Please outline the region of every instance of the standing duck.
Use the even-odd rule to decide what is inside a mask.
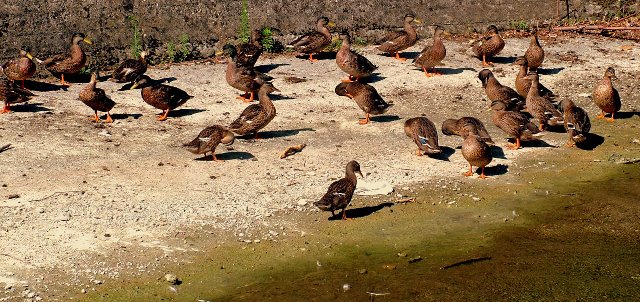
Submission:
[[[348,82],[353,80],[358,81],[362,78],[370,76],[378,67],[372,63],[364,56],[351,50],[350,45],[350,35],[346,32],[342,32],[339,36],[342,41],[342,45],[336,55],[336,62],[339,68],[348,74],[349,79],[343,80]]]
[[[144,101],[148,104],[163,111],[158,118],[158,121],[162,121],[166,120],[170,111],[184,104],[185,102],[193,97],[186,92],[176,87],[158,83],[146,75],[140,75],[135,81],[133,85],[130,89],[141,88],[141,94]]]
[[[210,151],[212,154],[213,161],[223,161],[218,159],[217,158],[215,152],[217,146],[221,143],[227,146],[232,145],[235,139],[234,134],[225,127],[218,125],[214,125],[205,128],[190,142],[182,145],[189,151],[195,154],[202,154],[206,155]]]
[[[138,76],[143,75],[147,71],[148,65],[146,58],[148,54],[146,51],[141,51],[138,59],[128,59],[124,61],[119,65],[117,69],[112,72],[111,80],[120,83],[131,82],[135,80]]]
[[[416,29],[412,26],[412,22],[421,23],[421,21],[412,14],[408,14],[404,16],[403,30],[390,32],[383,38],[382,43],[377,49],[386,53],[395,54],[395,57],[397,60],[406,61],[406,58],[400,58],[399,52],[408,48],[414,45],[418,39]]]
[[[24,50],[20,50],[19,58],[15,58],[10,60],[3,65],[0,68],[9,80],[14,81],[18,80],[22,82],[20,87],[25,90],[24,81],[30,78],[35,74],[36,70],[36,66],[30,53]]]
[[[422,68],[426,76],[429,77],[442,74],[436,71],[429,73],[429,69],[433,69],[435,70],[435,66],[439,65],[446,55],[446,49],[442,41],[442,36],[445,30],[440,26],[436,26],[433,37],[433,42],[431,45],[427,45],[413,62],[415,66]]]
[[[245,94],[237,97],[245,102],[252,102],[254,99],[254,95],[260,88],[264,84],[273,79],[270,77],[255,70],[251,67],[243,65],[238,60],[237,49],[233,46],[228,44],[223,47],[223,52],[230,57],[232,61],[227,64],[226,75],[226,81],[232,87],[245,92]]]
[[[527,60],[528,66],[530,71],[536,71],[542,64],[544,60],[544,50],[541,46],[538,39],[537,30],[533,28],[532,32],[531,41],[529,47],[526,51],[524,56]]]
[[[258,97],[259,103],[250,105],[246,108],[243,111],[238,118],[229,125],[230,130],[235,133],[241,135],[245,135],[251,133],[255,134],[254,139],[259,139],[258,131],[260,130],[270,123],[276,115],[276,109],[273,103],[269,97],[269,93],[279,90],[274,87],[271,83],[264,83],[258,91]]]
[[[527,95],[531,86],[532,81],[526,78],[529,70],[528,67],[528,60],[523,56],[517,58],[514,64],[520,66],[519,71],[517,75],[515,80],[515,84],[516,90],[521,97],[526,98]],[[551,101],[557,96],[553,92],[540,83],[538,84],[539,95]]]
[[[422,116],[409,119],[404,123],[404,133],[413,140],[418,147],[416,154],[421,157],[424,154],[433,155],[440,154],[442,151],[438,144],[438,137],[436,128],[434,123],[426,117]]]
[[[105,122],[108,123],[112,123],[113,122],[112,118],[110,114],[110,110],[115,106],[115,102],[110,99],[110,97],[106,95],[104,90],[96,87],[98,76],[96,72],[93,72],[91,76],[91,81],[80,91],[79,98],[83,103],[89,107],[94,110],[94,115],[93,120],[98,123],[100,119],[98,115],[98,111],[106,112],[107,116]]]
[[[313,58],[313,53],[317,53],[321,51],[332,42],[332,36],[328,27],[334,27],[335,23],[329,21],[328,17],[321,17],[317,20],[316,27],[316,31],[303,35],[291,42],[288,46],[293,47],[295,51],[306,54],[309,54],[309,61],[314,62],[318,60]]]
[[[469,171],[463,174],[466,176],[473,176],[473,166],[481,167],[482,171],[479,177],[483,179],[487,178],[485,174],[485,166],[489,164],[492,160],[492,156],[490,148],[481,138],[474,134],[470,134],[465,138],[461,149],[463,157],[469,162]]]
[[[335,210],[342,210],[342,219],[346,221],[346,207],[350,204],[357,184],[356,171],[362,178],[363,176],[361,172],[359,163],[356,161],[350,161],[346,167],[345,177],[332,183],[329,187],[327,191],[319,201],[314,202],[314,206],[318,207],[320,210],[332,212],[332,216],[335,216]]]
[[[8,80],[4,79],[0,79],[0,101],[4,101],[4,106],[0,113],[6,113],[11,112],[10,107],[11,104],[15,104],[25,102],[31,99],[35,95],[29,91],[15,86],[15,84]]]
[[[444,121],[442,125],[441,130],[444,135],[454,135],[461,136],[463,139],[470,135],[476,135],[478,139],[485,142],[490,144],[494,144],[494,143],[483,123],[479,119],[472,117],[463,117],[459,119],[448,119]]]
[[[359,119],[359,124],[367,124],[370,120],[370,115],[377,115],[385,113],[393,104],[385,102],[383,98],[378,93],[376,89],[372,86],[364,83],[356,82],[344,82],[337,85],[335,89],[336,94],[342,96],[346,96],[354,100],[359,107],[364,111],[366,115],[364,119]]]
[[[500,101],[493,101],[490,108],[494,111],[492,119],[493,123],[499,128],[512,137],[516,139],[516,144],[510,144],[506,147],[515,151],[521,147],[521,140],[531,140],[542,135],[536,125],[532,123],[526,115],[519,112],[507,111],[506,108],[507,108],[506,104]]]
[[[77,33],[73,35],[69,54],[63,54],[57,55],[43,61],[41,62],[46,68],[48,70],[55,75],[61,75],[61,84],[64,86],[69,86],[69,83],[65,82],[64,77],[65,74],[75,74],[79,73],[86,63],[87,59],[86,55],[78,43],[82,42],[91,45],[92,41],[87,38],[84,33]]]
[[[546,125],[553,126],[557,125],[558,123],[562,123],[562,115],[550,101],[540,96],[539,91],[539,78],[536,72],[528,75],[525,79],[531,80],[531,87],[526,98],[526,111],[539,121],[539,130],[543,131]]]
[[[237,61],[239,65],[250,67],[254,67],[259,57],[263,51],[262,46],[260,43],[262,39],[262,34],[260,30],[254,29],[251,34],[250,40],[246,43],[239,46],[237,50]]]
[[[614,114],[620,110],[621,106],[621,102],[619,94],[617,90],[613,87],[612,83],[612,79],[617,79],[615,74],[615,70],[610,66],[606,71],[603,78],[600,82],[596,87],[593,93],[593,99],[596,105],[601,109],[601,113],[596,118],[604,118],[607,113],[611,113],[611,118],[607,119],[608,121],[613,122],[614,120]]]
[[[586,111],[581,108],[576,106],[571,100],[565,99],[559,103],[559,107],[563,114],[564,126],[569,138],[566,146],[570,147],[586,142],[586,135],[590,130],[591,125],[589,117]]]
[[[486,94],[490,101],[502,101],[507,106],[506,110],[512,111],[516,111],[520,110],[524,107],[525,103],[525,99],[510,87],[502,85],[495,77],[491,71],[487,69],[483,69],[479,74],[478,77],[481,81]]]
[[[483,66],[493,66],[493,63],[487,61],[488,58],[491,58],[496,55],[504,48],[505,44],[504,40],[501,37],[496,26],[491,24],[487,29],[485,36],[473,42],[471,50],[472,50],[476,57],[481,58]]]

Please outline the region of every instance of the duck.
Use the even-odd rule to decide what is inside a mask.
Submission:
[[[484,125],[479,119],[472,117],[463,117],[459,119],[448,119],[443,122],[441,127],[441,131],[445,136],[454,135],[461,136],[463,139],[470,135],[476,135],[478,139],[482,141],[490,144],[494,144],[494,142],[486,129]]]
[[[520,112],[507,111],[507,105],[501,101],[493,101],[489,110],[493,110],[493,115],[492,120],[495,125],[516,140],[516,143],[507,145],[507,149],[516,150],[521,147],[521,141],[524,141],[536,139],[542,135],[542,133],[536,125],[532,123],[526,115]]]
[[[331,33],[328,27],[335,27],[335,23],[331,21],[326,17],[321,17],[317,19],[316,26],[316,31],[305,34],[292,41],[287,47],[293,48],[295,51],[306,54],[309,54],[309,61],[314,62],[319,61],[313,58],[313,53],[319,53],[331,43],[332,39]]]
[[[471,43],[471,49],[475,56],[482,59],[482,66],[493,66],[494,64],[487,61],[488,58],[492,58],[502,51],[505,45],[504,41],[500,35],[498,29],[495,25],[490,25],[486,31],[485,36]]]
[[[444,29],[440,26],[436,26],[434,32],[433,39],[433,43],[424,47],[420,54],[415,58],[413,62],[415,66],[422,68],[424,72],[426,77],[438,76],[442,74],[435,70],[435,66],[439,65],[446,56],[446,49],[442,40],[442,36],[444,33]],[[434,72],[430,73],[429,72],[430,69],[434,69]]]
[[[194,97],[190,95],[186,92],[176,87],[159,83],[146,75],[139,75],[130,89],[142,88],[141,91],[141,96],[146,103],[154,107],[163,111],[158,118],[158,121],[165,121],[167,118],[170,111],[184,104],[185,102]]]
[[[342,82],[335,87],[335,93],[340,96],[345,96],[354,100],[361,110],[365,111],[365,118],[359,120],[359,124],[363,125],[369,123],[371,115],[377,115],[384,114],[389,108],[393,106],[393,103],[388,103],[382,98],[374,87],[368,84],[357,82]]]
[[[404,133],[413,140],[418,147],[416,154],[421,157],[425,153],[428,155],[436,155],[442,153],[442,150],[438,144],[438,137],[436,128],[434,123],[425,116],[421,116],[419,117],[411,118],[405,121],[404,126]]]
[[[183,144],[183,147],[193,154],[203,154],[205,157],[208,152],[212,152],[212,161],[224,161],[217,158],[215,152],[217,146],[222,143],[227,146],[233,145],[235,138],[234,133],[230,131],[227,127],[219,125],[213,125],[205,128],[190,142]]]
[[[612,85],[612,80],[617,79],[614,68],[610,67],[605,72],[603,79],[596,85],[592,96],[595,103],[601,110],[601,113],[597,117],[598,119],[605,118],[606,114],[610,112],[611,116],[607,121],[614,122],[614,116],[621,108],[621,101],[619,93]]]
[[[517,92],[521,97],[526,98],[527,95],[531,86],[531,80],[526,79],[527,74],[529,73],[528,62],[526,57],[522,56],[517,58],[513,64],[519,66],[519,70],[516,76],[515,83],[515,87]],[[539,83],[539,95],[551,101],[553,101],[557,96],[553,92],[543,85],[544,84]]]
[[[241,44],[237,49],[237,60],[239,65],[250,67],[254,67],[258,59],[263,51],[262,46],[260,43],[263,37],[260,30],[254,29],[251,34],[250,39],[247,43]]]
[[[223,47],[224,53],[230,57],[232,61],[227,64],[226,73],[226,80],[228,84],[234,88],[245,92],[245,94],[238,97],[240,99],[245,102],[252,102],[254,99],[254,95],[259,89],[264,84],[274,79],[273,78],[259,72],[252,68],[241,64],[238,60],[237,49],[233,46],[228,44]]]
[[[24,50],[20,50],[19,57],[10,60],[0,67],[7,78],[12,81],[21,81],[21,88],[25,89],[24,82],[28,79],[32,77],[35,73],[37,69],[33,56],[28,51]]]
[[[94,116],[92,119],[96,122],[100,122],[100,119],[98,115],[98,111],[106,112],[107,116],[105,122],[108,123],[112,123],[113,121],[110,112],[115,105],[115,102],[108,96],[106,94],[104,90],[96,87],[98,76],[97,72],[93,72],[91,75],[91,79],[89,83],[81,90],[79,94],[79,98],[83,103],[89,107],[94,110]]]
[[[524,109],[525,104],[525,99],[521,96],[514,90],[507,86],[502,85],[495,77],[491,71],[487,69],[482,69],[484,70],[480,71],[478,77],[482,83],[484,89],[486,94],[490,101],[501,101],[507,105],[506,110],[512,111],[516,111]]]
[[[69,86],[69,83],[65,82],[64,77],[65,74],[75,74],[79,73],[86,63],[87,59],[86,55],[80,46],[80,41],[90,45],[94,43],[82,33],[75,33],[72,37],[72,41],[69,54],[60,54],[42,61],[42,63],[52,74],[61,76],[61,85],[65,86]]]
[[[531,88],[530,88],[525,102],[526,106],[526,111],[539,122],[539,130],[543,131],[547,125],[551,126],[555,126],[563,122],[562,115],[549,100],[540,96],[539,91],[539,78],[537,73],[531,73],[524,78],[530,80],[531,80]]]
[[[276,109],[273,103],[269,97],[269,93],[280,91],[274,87],[271,83],[264,83],[258,91],[258,97],[259,103],[250,105],[244,109],[238,118],[229,125],[229,129],[233,132],[239,135],[245,135],[250,133],[254,133],[254,139],[258,139],[259,135],[258,131],[262,129],[270,123],[276,115]]]
[[[113,72],[110,80],[119,83],[131,82],[135,80],[138,76],[143,75],[147,70],[148,64],[146,59],[148,55],[148,51],[141,51],[138,59],[128,59],[122,62]]]
[[[464,158],[468,161],[469,165],[469,171],[463,174],[468,177],[474,174],[473,170],[473,166],[480,167],[482,171],[478,178],[484,179],[488,177],[485,174],[485,167],[490,164],[493,158],[491,152],[489,145],[482,139],[478,136],[474,134],[469,134],[464,140],[462,146],[461,151]]]
[[[321,210],[326,211],[332,211],[332,218],[337,210],[341,210],[342,215],[342,220],[346,220],[346,207],[350,204],[357,184],[356,172],[363,178],[360,165],[357,161],[350,161],[346,166],[345,177],[334,182],[330,185],[326,193],[322,197],[321,199],[313,203],[313,204]]]
[[[348,74],[348,80],[342,80],[348,82],[353,81],[358,81],[362,78],[370,76],[378,67],[362,55],[351,50],[350,35],[348,32],[342,32],[339,36],[342,41],[342,45],[336,55],[336,63],[341,70]]]
[[[572,101],[568,99],[564,99],[559,104],[559,108],[563,115],[564,126],[568,136],[568,141],[566,144],[567,147],[572,147],[578,144],[583,144],[587,139],[587,134],[589,133],[591,126],[589,117],[586,111],[579,107]]]
[[[29,91],[16,86],[12,81],[5,79],[0,79],[0,101],[4,101],[4,105],[0,113],[7,113],[11,112],[10,105],[25,102],[29,100],[36,95]]]
[[[390,32],[385,35],[377,49],[385,53],[395,54],[395,59],[403,61],[407,59],[400,57],[399,52],[404,50],[412,46],[417,42],[418,38],[416,30],[411,24],[414,23],[421,24],[421,20],[417,19],[414,14],[406,14],[403,19],[403,30]]]
[[[542,64],[544,60],[544,50],[540,44],[538,39],[537,30],[533,28],[532,32],[530,44],[528,48],[525,53],[524,57],[527,59],[528,65],[530,71],[536,71]]]

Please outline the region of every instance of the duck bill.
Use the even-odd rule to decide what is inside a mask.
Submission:
[[[27,51],[26,57],[31,60],[33,60],[34,59],[32,55],[28,52]]]
[[[215,54],[215,56],[220,56],[224,54],[224,51],[216,51]]]
[[[364,178],[364,177],[361,171],[356,172],[363,178]]]
[[[336,23],[332,21],[328,22],[327,26],[332,27],[332,28],[336,26]]]
[[[420,19],[416,18],[412,21],[418,24],[422,24],[423,23]]]
[[[84,38],[83,41],[84,42],[90,45],[94,44],[93,43],[90,39],[86,38]]]
[[[132,90],[136,89],[139,85],[138,83],[135,83],[128,89]]]

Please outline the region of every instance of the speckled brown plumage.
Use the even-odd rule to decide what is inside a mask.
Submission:
[[[494,143],[483,123],[479,119],[472,117],[463,117],[459,119],[448,119],[444,121],[442,125],[441,130],[444,135],[456,135],[465,138],[470,135],[474,135],[478,136],[478,139],[490,144],[494,144]]]
[[[89,44],[93,44],[90,40],[86,38],[84,34],[80,33],[76,33],[72,38],[72,42],[69,54],[62,54],[54,56],[42,62],[46,69],[55,75],[61,75],[61,84],[68,85],[64,80],[64,74],[77,74],[85,65],[87,60],[86,55],[78,43],[83,42]]]
[[[350,37],[349,33],[344,32],[339,35],[342,42],[341,47],[336,55],[336,63],[340,69],[349,75],[349,78],[357,81],[363,78],[370,76],[378,67],[372,63],[364,56],[351,50]]]
[[[251,34],[250,40],[246,43],[240,45],[237,49],[237,63],[244,66],[250,67],[254,67],[258,59],[263,51],[262,46],[260,43],[262,39],[262,34],[258,29],[254,29]]]
[[[327,46],[331,43],[332,36],[327,26],[334,26],[333,22],[330,22],[328,18],[324,17],[320,17],[317,21],[316,26],[316,31],[308,33],[299,37],[290,43],[289,44],[294,50],[300,53],[308,54],[310,55],[309,60],[316,61],[313,57],[313,53],[317,53],[323,50]]]
[[[482,69],[484,70],[480,71],[478,77],[481,81],[486,94],[490,101],[499,101],[503,102],[507,106],[505,110],[514,111],[518,111],[523,109],[525,104],[525,99],[519,95],[516,91],[511,88],[507,86],[502,85],[495,77],[491,71],[487,69]]]
[[[532,34],[530,44],[524,55],[527,60],[529,69],[532,71],[536,71],[542,64],[544,60],[544,50],[540,44],[538,38],[537,32],[535,29]]]
[[[602,80],[598,84],[595,88],[593,94],[593,99],[596,105],[601,109],[601,113],[596,118],[604,118],[607,113],[611,113],[611,117],[607,120],[613,122],[615,113],[621,109],[621,100],[618,91],[613,87],[612,83],[612,79],[616,79],[615,70],[610,66],[606,71]]]
[[[359,107],[367,114],[364,120],[360,120],[360,124],[364,124],[368,123],[371,115],[377,115],[385,113],[393,104],[388,103],[381,97],[373,86],[364,83],[356,82],[344,82],[339,84],[334,88],[337,95],[349,97],[354,100]]]
[[[228,146],[233,144],[235,137],[233,133],[226,127],[219,125],[214,125],[204,128],[191,142],[183,144],[183,145],[187,150],[195,154],[203,154],[206,156],[207,152],[211,152],[214,161],[218,161],[218,160],[215,154],[216,147],[221,143]]]
[[[501,37],[496,26],[491,24],[487,29],[485,36],[473,42],[471,48],[476,57],[483,60],[483,66],[491,66],[494,65],[486,60],[489,59],[501,52],[505,45],[504,41]]]
[[[276,109],[268,94],[278,90],[269,83],[265,83],[259,90],[258,93],[259,103],[250,105],[246,108],[243,111],[238,118],[229,125],[230,130],[240,135],[244,135],[254,133],[256,138],[258,138],[258,131],[262,129],[271,122],[276,115]]]
[[[589,133],[591,126],[589,117],[586,111],[581,108],[576,106],[571,100],[565,99],[559,103],[560,112],[562,111],[565,129],[568,135],[568,139],[567,146],[573,146],[576,144],[583,144],[587,139],[587,134]]]
[[[491,107],[494,111],[492,120],[495,125],[510,136],[516,139],[516,144],[507,146],[511,149],[519,149],[521,140],[531,140],[541,135],[539,129],[529,119],[525,114],[519,112],[507,111],[504,103],[500,101],[493,101]]]
[[[93,110],[94,110],[94,115],[93,120],[98,123],[100,120],[97,113],[99,111],[108,113],[107,114],[106,122],[108,123],[112,122],[112,118],[109,111],[115,106],[115,102],[110,99],[106,94],[104,90],[96,87],[98,77],[96,73],[92,73],[91,81],[81,90],[79,94],[79,98],[82,102]]]
[[[539,93],[539,79],[537,73],[532,73],[525,78],[532,81],[531,87],[529,90],[526,100],[526,111],[538,121],[540,130],[543,130],[547,125],[551,126],[555,126],[562,122],[562,115],[549,100],[540,96]]]
[[[403,19],[403,30],[390,32],[382,39],[381,44],[377,49],[386,53],[395,54],[397,60],[398,59],[407,60],[400,58],[398,53],[414,45],[418,39],[418,37],[415,29],[412,25],[412,22],[421,23],[421,21],[415,18],[415,16],[411,14],[407,14]]]
[[[6,113],[11,112],[10,108],[11,104],[15,104],[25,102],[31,99],[35,95],[29,91],[16,86],[15,84],[10,81],[6,79],[0,79],[0,101],[4,102],[4,106],[0,113]]]
[[[146,60],[147,52],[142,50],[138,59],[128,59],[122,62],[113,72],[111,78],[114,81],[119,83],[130,82],[134,81],[138,76],[143,75],[147,71],[148,65]]]
[[[424,47],[420,54],[413,61],[414,65],[422,68],[426,76],[429,77],[440,73],[435,72],[430,74],[428,69],[435,69],[436,66],[440,64],[442,60],[446,57],[446,49],[442,40],[442,34],[444,33],[444,29],[440,26],[436,26],[433,37],[433,43]]]
[[[166,120],[166,119],[170,111],[184,104],[185,102],[193,97],[186,92],[176,87],[158,83],[146,75],[142,75],[137,78],[131,89],[134,89],[138,87],[142,87],[141,92],[141,96],[146,103],[158,109],[163,110],[163,114],[157,119],[161,121]]]
[[[19,57],[10,60],[4,64],[1,68],[3,72],[9,80],[14,81],[21,81],[22,83],[21,88],[25,89],[24,88],[24,81],[32,77],[35,73],[37,68],[30,53],[24,50],[20,50]]]
[[[234,88],[245,92],[245,95],[238,97],[246,102],[250,102],[254,100],[254,95],[263,84],[273,79],[270,77],[257,71],[251,67],[243,65],[238,61],[237,51],[235,47],[227,44],[223,48],[225,53],[232,59],[227,65],[225,77],[228,84]],[[248,98],[246,95],[247,94],[251,95]]]
[[[315,206],[324,211],[331,211],[333,216],[335,216],[335,210],[342,210],[342,220],[347,219],[345,209],[351,202],[357,183],[357,178],[355,174],[357,172],[362,176],[359,163],[355,161],[350,161],[346,167],[345,177],[332,183],[329,187],[327,191],[320,200],[314,202],[314,206]]]
[[[404,122],[404,131],[407,136],[411,138],[418,147],[417,155],[420,156],[424,154],[433,155],[441,153],[442,151],[438,144],[438,136],[435,124],[426,117],[422,116],[420,117],[411,118]]]
[[[492,160],[492,156],[490,148],[484,141],[477,136],[473,134],[467,136],[464,140],[462,145],[461,152],[464,158],[468,161],[469,165],[469,171],[463,175],[468,176],[473,175],[473,166],[480,167],[482,171],[479,177],[482,178],[486,178],[485,173],[485,168]]]
[[[516,90],[520,96],[526,98],[526,97],[531,86],[531,80],[526,79],[528,72],[528,63],[526,57],[518,57],[514,63],[516,65],[520,66],[515,80],[515,84]],[[539,95],[551,101],[557,96],[551,91],[539,82]]]

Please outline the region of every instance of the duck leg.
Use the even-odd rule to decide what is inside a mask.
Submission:
[[[66,87],[70,86],[70,84],[66,82],[65,82],[64,78],[64,74],[61,74],[61,82],[60,82],[62,86],[68,86]]]
[[[370,117],[369,113],[366,113],[366,117],[364,119],[360,119],[359,122],[359,124],[363,125],[369,123],[370,119]]]
[[[544,124],[542,123],[539,124],[539,129],[540,131],[544,131]]]
[[[479,178],[484,179],[488,178],[485,174],[485,167],[482,167],[482,171],[480,176],[479,177]]]
[[[512,150],[516,150],[520,148],[521,146],[520,142],[520,138],[516,138],[516,142],[515,146],[514,144],[508,144],[507,147],[508,148]]]
[[[246,93],[237,97],[237,99],[242,100],[242,101],[247,103],[248,102],[252,102],[254,98],[254,93],[252,92],[246,92]]]
[[[212,158],[214,162],[216,161],[220,162],[224,162],[224,160],[218,159],[216,156],[215,152],[212,152]]]
[[[575,146],[575,142],[570,138],[569,139],[565,145],[567,147],[573,147]]]
[[[463,174],[463,175],[468,177],[473,175],[472,165],[469,162],[469,171]]]
[[[398,60],[402,61],[406,61],[408,59],[400,57],[399,52],[395,52],[395,59]]]
[[[482,57],[482,66],[487,67],[494,66],[494,64],[490,62],[487,62],[486,59],[486,54],[483,54]]]
[[[419,147],[417,151],[416,150],[416,155],[419,156],[423,156],[423,153],[421,149]]]
[[[433,76],[429,73],[428,69],[427,69],[423,66],[422,68],[426,77],[431,77]]]
[[[603,112],[602,110],[600,114],[596,116],[596,118],[601,119],[605,117],[605,115],[604,110]]]
[[[97,123],[100,122],[100,119],[98,115],[97,110],[94,110],[94,115],[91,119],[92,121]]]
[[[25,80],[20,81],[23,83],[21,83],[21,87],[22,89],[26,89],[25,86]]]
[[[254,140],[261,138],[260,137],[259,132],[256,132],[254,135]]]
[[[113,121],[113,120],[109,112],[107,112],[107,117],[105,121],[107,123],[112,123]]]
[[[345,208],[343,209],[342,210],[342,220],[347,220],[348,218],[346,216],[346,208]]]
[[[317,59],[313,59],[313,53],[310,53],[309,56],[309,61],[313,62],[317,62],[318,61]]]
[[[615,112],[612,112],[611,114],[611,118],[607,119],[608,122],[613,122],[615,121],[614,116]]]
[[[170,110],[168,109],[166,110],[165,110],[161,116],[156,119],[159,121],[165,121],[167,118]]]
[[[10,109],[10,105],[9,103],[5,101],[2,111],[0,111],[0,114],[4,113],[8,113],[12,111]]]

